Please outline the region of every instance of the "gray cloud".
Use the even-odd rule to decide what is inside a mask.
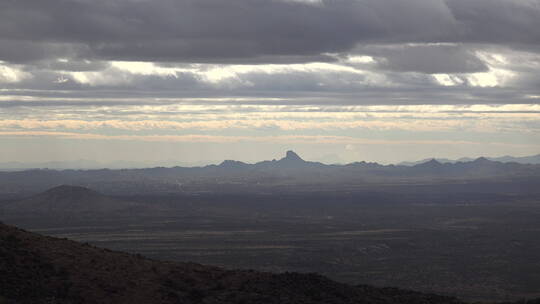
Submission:
[[[5,39],[0,33],[0,60],[1,60],[13,63],[26,63],[35,61],[56,59],[59,58],[82,58],[91,57],[89,47],[80,43],[61,43],[49,41],[18,40],[10,39]],[[0,19],[0,28],[2,23]],[[4,14],[0,11],[0,15]]]
[[[135,100],[133,104],[153,103],[152,98],[241,97],[283,97],[282,104],[384,104],[535,103],[528,95],[539,96],[540,37],[540,0],[324,0],[317,4],[280,0],[152,0],[60,0],[45,2],[38,0],[7,0],[0,3],[0,59],[30,75],[21,80],[2,83],[3,94],[24,95],[44,98],[39,102],[19,104],[23,106],[77,105],[79,101],[46,99],[61,97],[94,99],[148,97],[148,101]],[[311,62],[332,62],[338,67],[353,68],[357,70],[287,69],[278,72],[258,71],[245,72],[213,82],[196,73],[217,67],[227,68],[229,64],[304,63]],[[504,54],[508,62],[501,66],[515,75],[496,87],[477,87],[466,74],[490,71],[494,66],[481,55],[482,51]],[[186,72],[177,72],[173,75],[143,75],[116,68],[108,60],[152,61],[159,67],[185,68]],[[430,74],[449,74],[457,82],[446,88]],[[78,71],[97,72],[91,82],[78,81],[72,73]],[[352,55],[369,55],[374,62],[350,62],[346,59]],[[0,107],[18,107],[18,102],[4,102]],[[272,100],[259,100],[252,103],[275,104]],[[192,63],[209,63],[193,69]],[[126,101],[109,101],[110,105],[122,104]]]
[[[106,83],[94,86],[79,83],[69,76],[58,72],[44,71],[36,72],[34,76],[20,83],[8,85],[14,91],[3,91],[4,95],[13,95],[13,101],[0,102],[0,108],[66,106],[70,107],[85,106],[158,105],[191,104],[201,105],[224,104],[247,105],[352,105],[413,104],[507,104],[530,103],[535,101],[526,98],[525,94],[537,94],[537,88],[528,86],[537,82],[539,78],[531,74],[523,80],[524,85],[513,87],[473,87],[466,84],[448,87],[436,85],[433,78],[428,74],[391,72],[384,74],[391,86],[377,85],[366,82],[366,75],[338,71],[332,72],[290,71],[280,74],[271,74],[263,72],[251,72],[217,83],[210,83],[191,73],[180,73],[175,76],[146,75],[132,74],[111,67],[104,74],[107,79],[130,79],[126,82]],[[17,101],[17,96],[33,95],[36,100],[26,101]],[[56,82],[59,77],[66,77],[68,81],[60,83]],[[190,100],[190,98],[208,98],[208,100]],[[228,100],[212,100],[212,98],[231,98]]]
[[[67,57],[106,60],[133,60],[169,62],[243,62],[256,63],[277,62],[281,56],[286,60],[302,62],[327,58],[323,54],[346,52],[358,44],[416,42],[460,42],[528,46],[536,46],[540,41],[540,20],[540,3],[536,0],[511,1],[507,0],[325,0],[319,5],[273,0],[189,0],[183,1],[163,0],[143,1],[123,0],[60,0],[52,1],[30,0],[24,1],[8,0],[0,3],[0,60],[18,62],[50,58]]]
[[[75,71],[100,71],[105,69],[109,67],[109,63],[104,61],[77,60],[46,60],[37,62],[29,68],[36,69],[34,68],[40,69],[58,71],[68,71],[66,72]]]
[[[377,58],[379,68],[400,72],[416,72],[429,74],[446,73],[465,73],[484,72],[488,70],[487,65],[474,53],[474,49],[461,45],[453,45],[421,44],[419,45],[411,45],[369,46],[357,49],[362,53]]]
[[[459,41],[481,43],[539,45],[540,41],[540,32],[534,29],[540,28],[540,2],[536,0],[510,1],[504,0],[446,0],[447,5],[452,12],[461,30],[463,39]]]

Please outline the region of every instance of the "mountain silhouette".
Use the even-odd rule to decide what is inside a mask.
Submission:
[[[520,157],[507,156],[497,157],[479,157],[481,158],[496,162],[507,163],[533,164],[540,164],[540,154],[536,155]],[[469,157],[463,157],[456,160],[445,158],[437,158],[436,160],[442,163],[470,162],[476,160]],[[398,163],[397,165],[412,166],[426,162],[432,159],[424,159],[419,161],[406,161]]]
[[[480,157],[472,161],[474,164],[479,165],[489,165],[495,163],[495,162],[488,159],[484,157]]]
[[[281,159],[261,161],[253,164],[232,160],[227,160],[218,165],[210,165],[202,167],[184,167],[111,170],[34,170],[15,172],[0,172],[0,184],[16,195],[46,189],[59,184],[81,183],[102,192],[122,195],[143,194],[153,192],[164,192],[175,193],[189,191],[190,187],[198,191],[204,187],[206,191],[210,185],[218,185],[214,190],[221,191],[226,184],[244,185],[248,184],[262,186],[282,184],[322,184],[327,185],[349,183],[356,184],[368,182],[383,183],[391,183],[405,179],[427,182],[434,181],[434,178],[460,180],[470,179],[517,178],[540,179],[540,165],[521,164],[513,162],[504,163],[482,158],[474,160],[445,163],[432,159],[414,166],[394,165],[384,165],[376,163],[358,162],[342,165],[326,165],[319,162],[307,161],[290,149]],[[76,190],[59,190],[63,197],[77,194]],[[95,196],[95,193],[78,193],[83,197]]]
[[[219,166],[219,167],[227,169],[243,169],[248,167],[249,165],[245,163],[240,161],[230,160],[224,160]]]
[[[288,152],[287,150],[285,157],[282,158],[274,163],[274,166],[281,168],[288,168],[290,169],[295,168],[299,168],[308,166],[312,163],[311,162],[307,162],[303,160],[300,156],[291,150],[289,150]]]
[[[305,161],[298,154],[291,150],[288,150],[283,158],[278,160],[266,161],[259,162],[253,165],[255,169],[262,170],[288,170],[303,169],[301,170],[310,169],[316,169],[328,166],[318,162]]]
[[[428,161],[420,164],[415,165],[412,167],[416,169],[429,170],[437,170],[444,166],[443,165],[443,164],[435,159],[432,159]]]
[[[293,151],[292,150],[288,150],[286,153],[286,156],[280,161],[297,162],[305,162],[300,156]]]

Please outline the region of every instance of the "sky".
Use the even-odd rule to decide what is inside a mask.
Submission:
[[[540,0],[123,0],[2,0],[0,4],[0,162],[32,162],[90,160],[108,163],[131,161],[147,164],[208,163],[229,159],[251,162],[282,157],[291,148],[306,159],[330,162],[374,161],[387,163],[436,157],[450,158],[511,155],[522,156],[540,153]]]

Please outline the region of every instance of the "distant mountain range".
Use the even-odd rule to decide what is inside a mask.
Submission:
[[[497,157],[486,157],[486,159],[493,161],[506,163],[513,162],[523,164],[540,164],[540,154],[537,155],[520,157],[507,156]],[[444,158],[434,158],[439,162],[446,163],[469,162],[475,160],[472,158],[465,157],[455,160]],[[397,165],[412,166],[426,162],[432,160],[431,159],[425,159],[413,162],[401,162]]]
[[[107,168],[110,169],[125,169],[144,168],[162,166],[166,166],[170,167],[175,166],[183,166],[188,167],[203,166],[208,164],[215,163],[215,161],[184,162],[180,162],[172,160],[154,162],[148,161],[122,161],[122,160],[111,162],[101,162],[84,159],[79,160],[65,161],[33,162],[19,162],[15,161],[11,162],[0,162],[0,171],[19,171],[31,169],[52,169],[57,170],[76,169],[91,170]]]
[[[158,167],[173,167],[177,166],[186,167],[202,167],[212,163],[217,164],[217,161],[181,162],[171,160],[155,162],[131,161],[99,162],[90,160],[80,159],[82,160],[64,161],[36,162],[0,162],[0,171],[21,171],[31,169],[45,169],[62,170],[73,169],[92,170],[108,168],[109,169],[132,169]],[[500,157],[485,157],[490,160],[501,162],[515,162],[525,164],[540,164],[540,154],[536,155],[521,157],[506,156]],[[313,161],[325,164],[346,164],[338,155],[332,154],[328,154]],[[442,163],[468,162],[474,160],[474,158],[465,157],[455,160],[444,158],[434,158],[438,161]],[[430,158],[417,161],[406,161],[398,163],[397,165],[411,166],[432,160]]]
[[[142,169],[123,169],[113,170],[109,169],[89,170],[52,170],[42,169],[11,172],[0,172],[0,194],[19,193],[36,193],[63,184],[83,186],[110,194],[121,194],[182,192],[191,193],[203,191],[227,191],[234,189],[241,191],[248,191],[270,186],[305,185],[364,185],[376,183],[408,183],[415,182],[430,183],[439,180],[460,180],[504,178],[509,179],[523,178],[535,180],[540,178],[540,165],[494,161],[481,157],[471,161],[443,162],[433,159],[410,166],[400,165],[383,165],[375,163],[357,162],[344,165],[328,165],[318,162],[305,161],[293,151],[287,151],[285,156],[278,160],[263,161],[252,164],[227,159],[218,165],[210,165],[202,167],[161,167]]]
[[[291,175],[297,174],[316,173],[323,175],[351,175],[371,177],[375,176],[398,177],[477,177],[536,174],[540,173],[540,166],[508,162],[493,161],[483,157],[472,160],[456,162],[442,162],[435,159],[431,159],[420,162],[411,166],[397,165],[382,165],[377,163],[357,162],[344,165],[328,165],[318,162],[306,161],[293,151],[287,151],[285,157],[278,160],[264,161],[253,164],[249,164],[238,161],[227,160],[218,165],[209,165],[198,170],[220,170],[225,173],[240,172],[246,173],[265,172],[276,172],[287,173]]]

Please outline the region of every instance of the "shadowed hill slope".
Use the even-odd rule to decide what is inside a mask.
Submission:
[[[88,188],[77,186],[61,185],[31,197],[11,202],[4,207],[5,211],[26,214],[67,215],[91,213],[97,214],[101,213],[122,212],[132,211],[141,208],[140,204],[109,197]]]
[[[352,286],[335,282],[317,274],[301,274],[293,273],[275,274],[252,271],[230,271],[218,268],[189,263],[160,262],[133,255],[102,249],[68,240],[43,236],[0,223],[0,302],[9,303],[261,303],[326,303],[330,304],[365,303],[394,304],[403,303],[449,303],[456,304],[463,303],[453,298],[419,293],[391,288],[378,288],[366,286]]]

